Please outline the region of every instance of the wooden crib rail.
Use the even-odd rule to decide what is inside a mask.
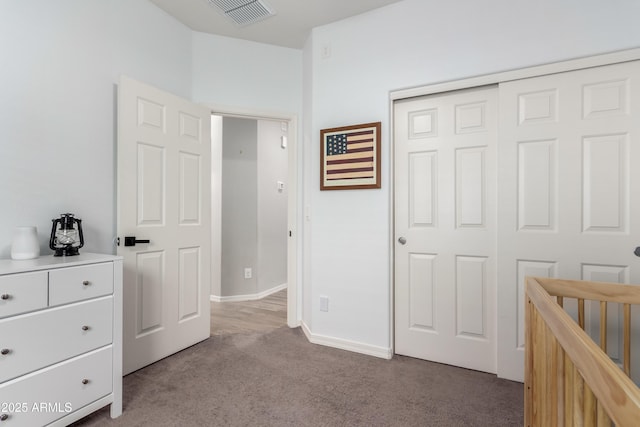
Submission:
[[[526,281],[525,348],[525,422],[526,426],[579,425],[592,426],[611,425],[611,420],[618,426],[637,426],[640,420],[640,389],[611,360],[572,319],[551,296],[564,297],[631,304],[640,304],[640,289],[633,286],[592,282],[583,282],[527,277]]]
[[[632,304],[640,305],[640,286],[635,286],[616,283],[599,282],[595,282],[575,280],[567,280],[536,277],[535,280],[551,295],[571,298],[591,300]]]

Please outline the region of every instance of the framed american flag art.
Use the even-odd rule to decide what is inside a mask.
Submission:
[[[380,154],[381,122],[326,129],[321,130],[320,137],[321,141],[320,172],[320,190],[361,189],[373,189],[381,187],[380,170],[381,161]]]

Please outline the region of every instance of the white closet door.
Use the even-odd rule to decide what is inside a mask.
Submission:
[[[522,381],[524,361],[524,279],[526,275],[640,284],[640,259],[632,253],[640,242],[640,62],[631,62],[508,82],[500,85],[500,139],[498,151],[498,376]],[[621,338],[618,332],[620,309],[612,304],[609,308],[608,354],[616,361],[621,353]],[[598,343],[596,308],[592,307],[593,323],[587,309],[587,329]],[[634,380],[640,379],[640,347],[631,350],[637,365],[632,368]]]
[[[400,101],[395,104],[395,170],[395,353],[483,371],[496,373],[495,318],[496,260],[495,197],[496,181],[495,149],[497,142],[497,87],[489,87],[448,93]]]

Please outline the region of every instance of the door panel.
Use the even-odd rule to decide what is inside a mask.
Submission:
[[[211,234],[210,113],[206,108],[123,76],[119,84],[118,193],[118,234],[122,240],[117,253],[124,257],[124,373],[131,372],[209,337],[210,238]],[[150,242],[124,247],[124,236],[132,236]]]
[[[524,279],[526,275],[640,284],[640,260],[632,254],[640,242],[640,196],[640,173],[629,166],[640,161],[640,152],[636,142],[640,136],[640,66],[637,61],[508,82],[500,84],[500,140],[498,150],[499,177],[498,227],[499,283],[498,303],[499,311],[498,375],[515,380],[523,380],[524,340]],[[609,353],[615,361],[619,354],[619,336],[616,330],[621,312],[613,303],[609,308]],[[598,343],[597,306],[587,308],[587,330]],[[575,302],[570,302],[568,311],[575,316]],[[640,380],[640,366],[636,367],[634,378]]]
[[[394,107],[395,133],[395,240],[395,353],[490,372],[496,372],[495,340],[495,249],[495,148],[497,136],[497,87],[461,91],[396,102]],[[400,238],[407,239],[403,245]]]

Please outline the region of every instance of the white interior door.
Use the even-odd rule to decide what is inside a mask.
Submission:
[[[499,319],[498,376],[522,381],[524,362],[524,279],[526,275],[640,284],[640,259],[632,254],[640,243],[640,145],[640,62],[631,62],[508,82],[500,85],[500,139],[498,151],[499,181],[498,292]],[[621,353],[619,308],[612,305],[609,309],[608,354],[616,361]],[[636,357],[632,373],[637,382],[640,378],[640,358]],[[598,343],[597,325],[590,324],[587,328]],[[634,348],[632,354],[640,355],[640,348]],[[591,323],[587,309],[587,323]]]
[[[496,369],[496,308],[495,304],[496,274],[496,199],[497,87],[487,87],[422,97],[396,102],[394,107],[395,133],[394,144],[395,168],[395,353],[493,373]]]
[[[211,225],[210,124],[210,111],[181,98],[122,76],[118,92],[118,233],[120,240],[117,254],[124,257],[124,331],[123,361],[125,374],[131,372],[209,337],[210,333],[210,306],[209,302]],[[125,247],[125,235],[150,242]]]

